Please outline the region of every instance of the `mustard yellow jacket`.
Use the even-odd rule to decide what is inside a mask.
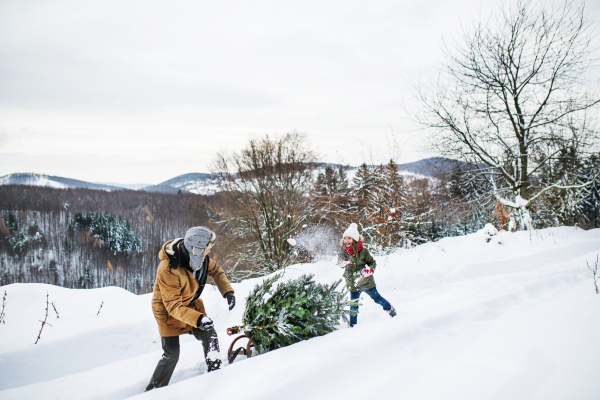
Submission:
[[[195,294],[200,285],[190,271],[180,265],[178,268],[171,268],[165,248],[172,240],[163,245],[159,254],[160,262],[157,269],[152,301],[152,309],[158,325],[160,336],[165,337],[177,336],[191,332],[193,327],[197,327],[197,322],[200,316],[206,313],[203,302],[200,298],[194,300]],[[209,259],[208,266],[208,276],[212,277],[222,295],[233,290],[224,272],[215,260]]]

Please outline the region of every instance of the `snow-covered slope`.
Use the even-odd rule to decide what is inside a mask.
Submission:
[[[42,186],[56,188],[86,188],[102,190],[119,190],[124,189],[121,187],[108,185],[108,184],[93,183],[69,178],[32,173],[13,173],[0,177],[0,185],[9,185],[13,184],[17,185]]]
[[[54,180],[50,177],[46,175],[29,173],[17,173],[13,174],[10,174],[0,177],[0,185],[6,185],[15,184],[22,185],[39,186],[43,186],[57,188],[65,188],[69,187],[66,184],[58,182]]]
[[[575,228],[557,228],[535,232],[501,233],[487,242],[483,233],[447,239],[377,258],[376,280],[379,292],[398,308],[398,316],[392,319],[364,294],[358,325],[248,359],[244,358],[207,375],[200,344],[189,335],[182,338],[181,358],[169,387],[143,393],[161,353],[160,340],[150,307],[150,295],[137,296],[118,288],[74,290],[39,284],[15,284],[0,288],[0,295],[7,293],[6,324],[0,325],[0,399],[122,399],[132,397],[143,399],[187,398],[218,399],[470,399],[597,399],[600,359],[600,295],[596,295],[586,261],[593,265],[600,250],[600,230],[585,231]],[[260,279],[234,284],[239,305],[231,312],[217,290],[210,285],[202,295],[209,314],[214,320],[221,342],[223,357],[232,339],[224,334],[227,327],[240,324],[246,295]],[[312,264],[287,267],[284,280],[312,272],[320,282],[332,282],[342,275],[332,259]],[[50,306],[48,321],[53,325],[45,327],[38,345],[34,345],[46,308],[46,292],[55,303],[60,319]]]
[[[167,193],[176,193],[180,190],[183,192],[189,192],[204,195],[210,195],[218,192],[218,185],[212,174],[203,173],[188,173],[168,180],[157,185],[144,187],[140,190],[153,191]]]

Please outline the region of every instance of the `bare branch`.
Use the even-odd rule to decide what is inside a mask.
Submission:
[[[598,177],[598,175],[596,175],[593,179],[583,184],[579,185],[561,185],[555,184],[547,187],[543,189],[538,193],[534,196],[530,198],[527,204],[528,207],[533,201],[546,192],[553,189],[560,189],[564,190],[573,189],[580,189],[588,186],[594,183],[595,181]]]

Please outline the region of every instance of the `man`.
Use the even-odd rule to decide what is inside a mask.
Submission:
[[[206,314],[203,301],[199,298],[204,288],[208,275],[213,278],[219,290],[228,303],[230,311],[235,305],[234,291],[220,266],[208,256],[216,238],[216,234],[205,227],[192,227],[186,233],[184,239],[180,238],[168,241],[163,245],[159,254],[160,261],[157,271],[153,294],[152,307],[158,326],[164,353],[156,368],[146,391],[168,385],[179,358],[179,335],[191,333],[202,342],[205,358],[209,372],[221,368],[218,338],[212,321]]]

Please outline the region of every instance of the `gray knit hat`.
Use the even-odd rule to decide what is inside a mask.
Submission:
[[[195,270],[199,269],[204,259],[206,249],[212,247],[216,239],[216,234],[204,226],[189,228],[184,237],[184,245],[190,256],[190,265]]]

